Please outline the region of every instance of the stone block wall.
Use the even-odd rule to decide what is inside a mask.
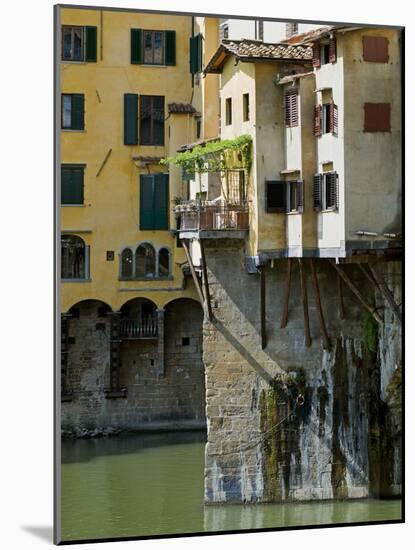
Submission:
[[[123,340],[120,346],[119,384],[127,390],[125,398],[107,398],[105,392],[110,386],[110,355],[109,348],[110,320],[108,316],[99,316],[100,301],[83,301],[79,306],[80,318],[69,318],[69,336],[76,339],[69,347],[67,370],[67,385],[72,394],[71,401],[62,403],[62,424],[66,429],[85,428],[89,429],[111,427],[119,429],[142,430],[204,428],[206,424],[204,374],[202,359],[202,330],[203,314],[201,306],[193,300],[183,299],[174,301],[166,306],[164,317],[164,344],[163,365],[159,368],[160,343],[157,339]]]
[[[203,359],[205,364],[208,435],[205,465],[205,502],[265,502],[397,495],[400,488],[400,434],[399,430],[400,406],[399,386],[394,392],[393,405],[387,403],[386,394],[393,377],[389,356],[400,358],[400,329],[391,312],[385,308],[385,327],[380,331],[347,287],[343,285],[345,318],[340,320],[337,278],[334,268],[325,260],[316,260],[322,305],[331,345],[329,351],[322,348],[318,318],[309,265],[305,259],[312,345],[305,346],[303,314],[297,260],[293,265],[288,326],[280,329],[287,260],[276,260],[265,267],[267,346],[261,350],[260,323],[260,284],[258,275],[248,274],[245,268],[243,245],[237,240],[206,241],[206,259],[215,321],[204,323]],[[386,308],[373,286],[356,266],[347,265],[343,268],[371,303]],[[401,281],[396,277],[397,288]]]

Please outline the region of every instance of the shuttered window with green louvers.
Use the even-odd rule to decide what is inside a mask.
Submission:
[[[61,205],[82,205],[84,202],[84,165],[61,165]]]
[[[166,65],[171,66],[176,65],[176,31],[159,31],[139,29],[131,29],[131,41],[130,56],[131,64],[162,65]]]
[[[156,174],[152,175],[140,175],[140,230],[168,230],[169,182],[169,178],[168,174]]]
[[[85,40],[86,44],[85,51],[85,60],[88,62],[97,62],[97,26],[85,26]]]
[[[138,94],[126,93],[124,96],[124,145],[134,145],[138,144]]]
[[[190,71],[193,75],[202,71],[202,41],[203,39],[202,34],[198,33],[200,34],[194,36],[190,38],[189,48],[190,52]]]

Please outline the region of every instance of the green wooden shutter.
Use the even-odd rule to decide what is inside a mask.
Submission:
[[[203,35],[199,34],[190,38],[189,46],[190,52],[190,72],[193,74],[200,72],[202,68],[202,36]]]
[[[86,44],[85,53],[85,60],[88,62],[97,62],[97,26],[87,26],[85,29],[85,40]]]
[[[138,144],[138,94],[134,94],[126,93],[124,96],[124,145],[134,145]]]
[[[176,31],[165,31],[165,65],[176,65]]]
[[[169,178],[168,174],[156,174],[154,177],[154,229],[165,230],[169,229],[168,228],[169,183]]]
[[[83,167],[77,167],[61,166],[61,204],[84,204],[84,171]]]
[[[141,29],[131,29],[131,64],[142,64],[141,53]]]
[[[195,50],[195,38],[197,37],[190,37],[189,42],[189,69],[191,74],[195,74],[196,72]]]
[[[203,53],[202,46],[202,34],[198,34],[197,37],[197,64],[198,72],[202,71],[203,64],[202,53]]]
[[[140,175],[140,230],[146,230],[153,229],[154,223],[154,175]]]
[[[72,94],[71,99],[71,129],[76,130],[84,130],[84,94]]]

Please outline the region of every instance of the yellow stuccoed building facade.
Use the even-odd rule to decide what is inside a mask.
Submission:
[[[204,377],[202,358],[202,332],[203,312],[177,231],[174,206],[178,199],[186,199],[188,184],[179,168],[160,164],[161,159],[175,154],[181,146],[218,135],[218,77],[214,74],[203,80],[201,73],[203,60],[214,52],[219,42],[219,20],[118,10],[58,7],[56,8],[57,124],[60,133],[58,195],[60,199],[61,267],[60,301],[61,317],[61,417],[63,429],[81,435],[85,429],[180,429],[205,428]],[[206,105],[215,105],[202,116]]]
[[[182,247],[178,247],[174,233],[176,223],[173,212],[174,198],[182,195],[183,187],[180,170],[173,167],[168,179],[167,206],[167,217],[165,229],[140,229],[140,176],[168,172],[167,168],[159,165],[159,159],[176,153],[179,146],[196,140],[197,122],[195,109],[189,105],[199,93],[201,106],[205,99],[198,85],[195,93],[194,78],[189,70],[189,39],[196,30],[195,22],[189,17],[116,11],[62,8],[61,13],[61,43],[74,44],[74,29],[83,32],[80,48],[84,49],[81,60],[60,60],[60,88],[62,95],[80,94],[84,95],[84,126],[83,130],[61,129],[61,164],[83,168],[83,204],[62,204],[61,209],[61,229],[63,235],[76,235],[83,240],[87,248],[85,272],[82,277],[67,277],[62,273],[61,308],[64,313],[81,300],[92,299],[101,300],[117,311],[128,300],[135,297],[148,297],[160,308],[178,297],[198,298],[192,282],[185,283],[181,266],[186,260]],[[140,134],[140,105],[144,111],[147,106],[140,103],[141,96],[161,97],[161,111],[154,113],[165,118],[157,131],[163,134],[158,144],[142,145],[139,134],[135,145],[125,145],[125,112],[124,97],[128,93],[137,102],[138,128]],[[157,262],[157,252],[163,248],[169,252],[168,275],[122,278],[121,253],[128,246],[134,252],[141,243],[148,243],[154,247]],[[156,38],[153,33],[145,37],[154,41],[159,38],[165,51],[166,31],[175,37],[173,65],[166,65],[162,50],[159,63],[132,63],[132,29],[140,29],[142,44],[145,30],[160,31]],[[96,29],[96,61],[85,61],[87,43],[87,27]],[[212,138],[214,122],[208,119],[206,124]],[[208,25],[217,27],[217,20],[210,20]],[[66,115],[62,102],[62,118]],[[191,112],[179,112],[186,109]]]

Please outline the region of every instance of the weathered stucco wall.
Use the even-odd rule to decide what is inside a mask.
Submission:
[[[123,340],[120,351],[121,363],[119,374],[120,386],[127,388],[127,398],[107,399],[104,390],[110,386],[109,319],[106,315],[99,316],[98,309],[103,304],[90,300],[79,305],[80,316],[69,320],[69,336],[76,339],[69,347],[67,374],[67,388],[72,394],[72,401],[62,403],[62,425],[65,429],[100,428],[113,427],[121,430],[203,428],[205,424],[205,393],[202,357],[202,310],[199,304],[192,300],[176,300],[166,307],[164,318],[164,373],[159,371],[158,340]]]
[[[394,390],[394,413],[385,396],[391,389],[391,373],[382,363],[382,349],[400,357],[400,334],[395,321],[391,319],[379,346],[377,328],[349,291],[344,289],[346,318],[340,321],[335,270],[323,259],[316,262],[324,313],[331,341],[331,350],[322,350],[317,313],[310,277],[310,267],[306,262],[312,346],[305,347],[303,317],[298,266],[293,267],[288,326],[280,329],[283,304],[283,292],[287,260],[274,261],[274,267],[265,267],[267,346],[261,351],[260,334],[260,293],[259,276],[245,273],[243,247],[236,241],[212,241],[206,243],[206,255],[215,321],[204,325],[204,358],[206,377],[208,440],[206,448],[205,502],[240,502],[347,498],[396,495],[400,484],[399,446],[400,388]],[[374,290],[354,266],[345,267],[369,299],[374,300]],[[304,395],[304,404],[295,406],[299,394]],[[394,339],[388,335],[394,326]]]
[[[357,240],[356,232],[361,230],[380,233],[378,237],[371,237],[371,240],[385,240],[383,233],[401,233],[401,165],[402,149],[401,126],[401,89],[400,30],[380,28],[346,33],[342,41],[343,46],[345,99],[344,110],[345,168],[347,183],[346,208],[346,239]],[[391,103],[391,132],[364,132],[364,103]],[[385,63],[371,62],[363,60],[363,36],[387,37],[389,61]]]

